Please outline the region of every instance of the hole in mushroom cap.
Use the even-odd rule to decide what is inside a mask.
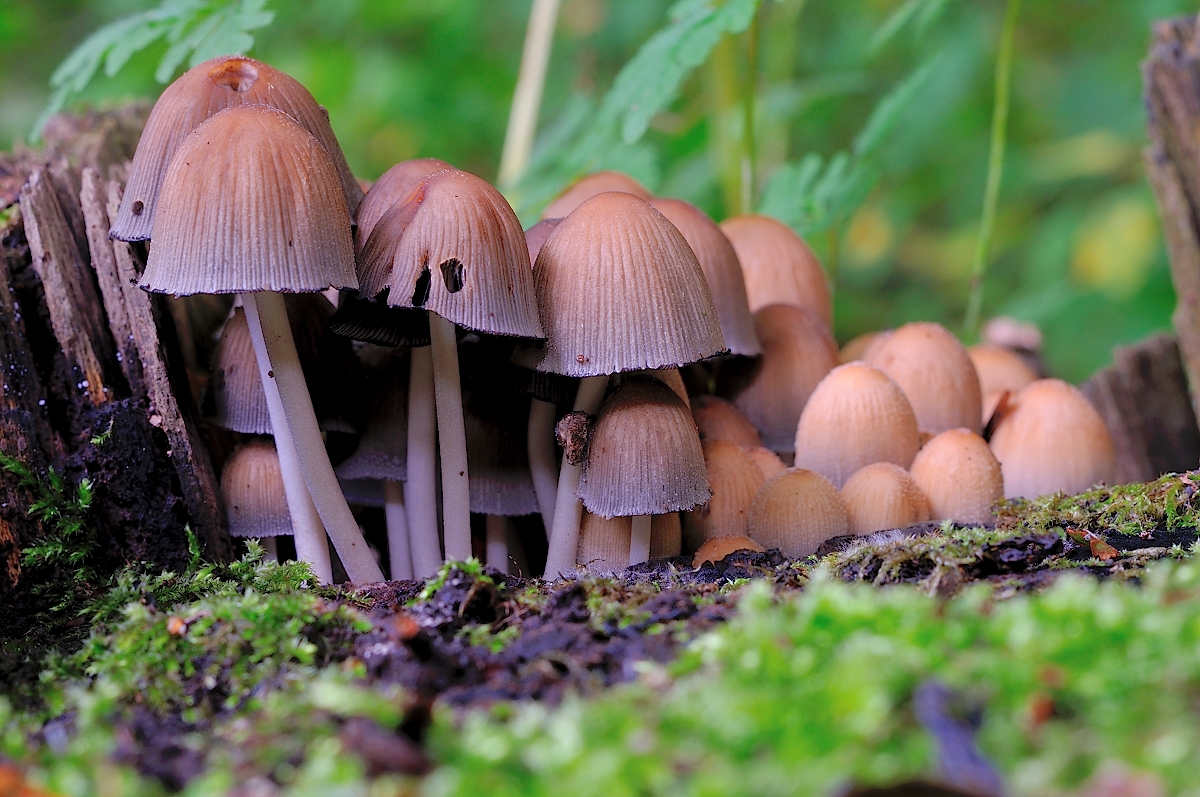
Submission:
[[[447,290],[451,293],[455,293],[461,290],[464,286],[464,271],[465,267],[458,259],[451,259],[442,263],[440,267]]]
[[[414,307],[423,307],[428,300],[430,295],[431,285],[431,273],[429,268],[425,267],[420,274],[415,284],[411,302]]]
[[[133,215],[138,216],[143,212],[144,208],[144,204],[142,200],[136,200],[132,205],[132,211]]]
[[[250,91],[257,79],[259,74],[256,66],[248,60],[234,58],[226,60],[212,68],[209,72],[209,78],[214,84],[239,92]]]

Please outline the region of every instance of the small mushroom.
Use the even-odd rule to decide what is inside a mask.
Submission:
[[[741,551],[764,552],[763,546],[747,536],[734,534],[708,539],[697,551],[693,558],[693,567],[698,568],[707,563],[718,563],[731,554]]]
[[[763,474],[764,480],[768,480],[788,467],[778,455],[763,446],[749,446],[742,448],[755,462]]]
[[[877,462],[864,467],[850,477],[840,491],[848,514],[850,534],[863,535],[882,530],[898,528],[930,520],[930,502],[906,470],[889,462]]]
[[[629,554],[632,538],[633,518],[625,517],[604,518],[585,511],[582,518],[576,561],[595,575],[619,572],[629,566]],[[681,526],[678,512],[652,516],[649,558],[653,559],[679,556],[681,549]]]
[[[750,506],[765,480],[762,472],[752,457],[735,444],[721,440],[710,440],[703,443],[704,458],[709,485],[713,494],[707,503],[689,513],[690,524],[695,530],[695,539],[690,548],[697,548],[705,540],[734,534],[747,535]]]
[[[979,344],[969,348],[968,352],[979,378],[982,396],[982,421],[985,425],[993,414],[1002,395],[1006,392],[1014,394],[1037,379],[1038,375],[1019,354],[1007,347],[994,344]]]
[[[846,509],[836,487],[819,473],[801,468],[789,468],[766,482],[756,496],[750,510],[750,537],[768,549],[777,548],[787,557],[795,559],[806,557],[816,552],[826,539],[849,534],[849,521]]]
[[[259,439],[251,441],[239,447],[225,464],[221,477],[221,489],[229,522],[230,535],[239,538],[256,538],[264,541],[264,546],[273,551],[275,537],[293,534],[293,527],[288,507],[279,459],[271,442]]]
[[[719,226],[734,246],[742,269],[750,309],[753,313],[770,304],[790,304],[809,311],[828,328],[832,323],[832,302],[824,272],[818,260],[806,243],[787,226],[774,218],[757,215],[741,215],[726,220]]]
[[[565,218],[589,199],[602,193],[613,192],[627,193],[647,201],[652,198],[652,194],[635,179],[618,171],[603,171],[590,174],[576,181],[547,206],[542,214],[542,219],[558,219]]]
[[[724,440],[740,446],[762,446],[762,438],[757,428],[737,407],[724,399],[713,396],[697,396],[692,399],[691,410],[702,441],[717,440]]]
[[[842,346],[839,352],[839,363],[844,364],[860,360],[864,360],[868,352],[884,333],[878,332],[866,332],[855,337]]]
[[[960,428],[942,432],[929,441],[916,456],[910,470],[913,479],[929,500],[931,520],[950,520],[964,524],[987,524],[993,519],[992,507],[1004,497],[1004,481],[1000,466],[984,438],[969,430]]]

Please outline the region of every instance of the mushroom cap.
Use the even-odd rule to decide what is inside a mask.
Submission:
[[[982,404],[979,378],[965,347],[955,336],[939,324],[915,321],[895,329],[876,347],[869,352],[865,362],[878,368],[892,378],[905,393],[916,415],[920,430],[934,434],[953,428],[967,428],[979,433],[981,426]]]
[[[412,192],[425,177],[442,170],[452,168],[450,164],[435,158],[422,158],[403,161],[389,168],[371,187],[363,197],[355,214],[356,229],[355,234],[356,255],[360,255],[363,247],[377,223],[390,208],[407,200]]]
[[[286,113],[261,105],[243,105],[222,110],[200,125],[179,147],[161,184],[147,265],[139,284],[147,290],[178,295],[270,291],[290,293],[323,291],[331,287],[356,287],[350,218],[334,164],[321,144]]]
[[[1112,483],[1116,473],[1115,449],[1110,433],[1103,419],[1078,389],[1058,379],[1040,379],[1023,388],[1009,404],[1009,410],[993,432],[990,447],[1002,468],[1005,498],[1032,498],[1057,492],[1076,495],[1100,483]]]
[[[969,430],[960,428],[942,432],[926,443],[913,461],[910,473],[914,481],[929,500],[931,519],[936,521],[949,520],[964,524],[986,524],[993,520],[992,506],[1004,497],[1004,481],[1000,465],[984,438]]]
[[[877,462],[864,467],[850,477],[840,492],[848,514],[850,534],[863,535],[882,530],[899,528],[930,520],[930,502],[907,471],[899,466],[886,462]]]
[[[703,395],[694,397],[691,402],[691,411],[702,441],[713,440],[725,440],[740,446],[761,446],[762,438],[757,428],[735,405],[724,399],[714,396]]]
[[[968,353],[978,375],[982,397],[982,421],[985,425],[990,418],[1004,392],[1016,393],[1027,385],[1038,379],[1038,375],[1019,354],[1005,346],[984,343],[969,347]]]
[[[587,200],[601,193],[612,192],[621,192],[631,194],[647,201],[653,196],[648,190],[632,177],[616,171],[600,171],[582,177],[565,190],[544,209],[542,219],[558,219],[565,218]]]
[[[632,517],[604,518],[585,511],[582,517],[577,550],[576,562],[596,574],[618,572],[628,567],[632,532]],[[680,555],[681,527],[678,512],[652,516],[651,529],[650,560]]]
[[[407,474],[407,420],[409,363],[407,356],[385,349],[379,351],[377,360],[366,365],[366,382],[370,399],[370,409],[365,428],[355,451],[337,467],[337,475],[343,479],[371,479],[405,481]]]
[[[762,365],[754,380],[736,399],[736,405],[762,433],[764,445],[777,452],[791,452],[794,446],[797,423],[811,394],[824,377],[839,364],[836,343],[826,326],[808,312],[793,305],[773,304],[761,308],[754,313],[755,326],[763,345]]]
[[[766,480],[754,459],[735,444],[721,440],[710,440],[703,444],[704,457],[712,496],[707,503],[693,511],[692,520],[700,537],[708,539],[730,535],[748,535],[750,505]]]
[[[716,307],[717,315],[727,347],[731,354],[752,357],[759,355],[762,351],[755,329],[747,298],[743,275],[735,250],[729,240],[713,220],[696,206],[678,199],[655,199],[650,204],[667,218],[681,233],[695,254],[708,282]]]
[[[736,252],[742,269],[750,310],[754,312],[769,304],[792,304],[810,312],[828,327],[832,321],[832,303],[824,271],[807,243],[782,222],[770,217],[758,215],[742,215],[727,219],[719,226],[730,240]]]
[[[603,517],[651,515],[690,509],[708,500],[711,494],[707,480],[703,453],[694,422],[686,406],[670,388],[657,379],[627,380],[612,393],[601,408],[591,439],[578,490],[578,496],[588,510]]]
[[[327,113],[301,84],[286,74],[263,63],[243,56],[224,56],[209,60],[190,69],[165,89],[149,115],[129,169],[127,185],[110,236],[125,241],[147,240],[151,237],[161,188],[170,164],[187,137],[207,119],[226,108],[259,104],[274,107],[291,117],[320,142],[334,166],[348,212],[353,212],[362,197],[362,192],[351,172],[331,127]]]
[[[765,480],[770,479],[788,467],[776,453],[762,446],[744,446],[743,450],[753,459],[763,474]]]
[[[525,234],[530,263],[535,263],[542,246],[561,222],[562,218],[548,218],[538,222],[526,230]]]
[[[883,333],[876,331],[861,334],[852,339],[842,346],[839,352],[839,362],[842,364],[865,359],[867,352]]]
[[[531,338],[545,338],[539,318],[524,233],[513,210],[497,190],[481,178],[456,169],[446,169],[424,177],[405,202],[393,205],[379,220],[365,243],[358,263],[363,295],[373,299],[387,289],[389,306],[424,308],[468,329],[484,333]]]
[[[534,267],[537,294],[548,336],[546,351],[537,369],[572,376],[600,376],[624,371],[676,367],[720,353],[725,346],[709,287],[694,253],[676,227],[643,200],[626,193],[603,193],[586,201],[559,225],[542,247]]]
[[[847,512],[837,488],[818,473],[801,468],[789,468],[766,482],[755,497],[750,510],[750,536],[767,549],[776,548],[789,558],[802,558],[815,553],[826,539],[848,534],[849,524]]]
[[[539,509],[528,459],[527,436],[530,402],[528,395],[478,395],[473,390],[464,402],[464,417],[467,446],[471,512],[502,516],[518,516],[538,513]]]
[[[254,440],[238,448],[226,463],[221,478],[221,488],[227,510],[230,534],[235,537],[258,538],[291,535],[293,531],[278,455],[272,442],[265,440]]]
[[[736,534],[717,537],[706,540],[695,553],[692,564],[696,569],[707,563],[716,563],[721,561],[730,554],[745,550],[763,553],[763,547],[752,539],[743,535]]]
[[[218,426],[245,434],[272,434],[272,427],[247,320],[243,308],[239,306],[233,309],[223,328],[213,359],[212,376],[207,389],[214,405],[209,419]]]
[[[691,400],[678,368],[664,368],[662,369],[649,369],[644,371],[636,372],[634,376],[638,378],[645,377],[656,379],[669,387],[683,402],[691,411]]]
[[[891,462],[905,468],[911,465],[921,443],[915,415],[903,392],[885,373],[864,363],[853,362],[833,369],[814,390],[800,418],[795,437],[795,466],[815,470],[840,488],[854,472],[873,462]]]

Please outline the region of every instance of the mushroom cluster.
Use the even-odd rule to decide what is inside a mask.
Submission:
[[[995,345],[968,350],[940,325],[918,322],[858,339],[839,352],[831,330],[832,305],[822,266],[801,237],[775,219],[747,214],[718,223],[680,199],[658,198],[624,174],[603,171],[580,179],[547,207],[543,220],[525,231],[505,198],[489,182],[433,158],[398,163],[363,193],[347,167],[325,112],[298,82],[260,62],[230,55],[196,66],[168,88],[155,106],[135,157],[112,236],[151,242],[142,288],[170,294],[235,294],[215,357],[207,404],[211,421],[239,436],[222,478],[233,534],[273,539],[291,534],[297,551],[323,582],[333,579],[335,557],[354,583],[384,577],[349,504],[383,508],[388,572],[394,578],[430,577],[444,560],[483,555],[492,566],[528,574],[534,548],[546,547],[545,575],[617,570],[655,557],[689,555],[697,566],[740,549],[776,548],[789,557],[811,556],[826,540],[933,520],[986,523],[1000,498],[1079,490],[1113,477],[1112,443],[1101,419],[1072,386],[1038,377],[1016,354]],[[356,441],[331,461],[323,433]],[[545,528],[542,540],[508,519],[525,516]]]

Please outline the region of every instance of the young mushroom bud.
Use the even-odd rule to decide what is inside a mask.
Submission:
[[[558,219],[565,218],[586,201],[602,193],[615,192],[627,193],[646,201],[652,199],[652,194],[635,179],[618,171],[601,171],[586,176],[576,181],[546,207],[542,214],[542,219]]]
[[[839,352],[839,363],[844,364],[860,360],[864,360],[873,346],[886,333],[876,332],[868,332],[857,336],[842,346]]]
[[[238,448],[226,463],[221,475],[221,489],[225,501],[231,535],[240,538],[269,538],[293,534],[293,529],[285,493],[280,463],[273,444],[264,440],[254,440]]]
[[[740,446],[762,446],[762,438],[757,428],[737,407],[722,398],[704,395],[694,397],[691,402],[691,410],[702,441],[717,440],[724,440]]]
[[[763,552],[764,548],[758,543],[747,536],[734,534],[708,539],[695,553],[692,564],[694,568],[698,568],[707,563],[716,563],[721,561],[731,554],[741,551]]]
[[[733,245],[741,265],[750,311],[755,312],[769,304],[790,304],[808,311],[828,328],[832,320],[832,303],[824,271],[809,246],[787,226],[774,218],[757,215],[745,215],[729,218],[719,226]]]
[[[849,534],[849,521],[846,508],[835,486],[818,473],[800,468],[789,468],[766,482],[755,497],[750,510],[750,537],[768,549],[774,548],[793,559],[804,558],[816,552],[826,539]]]
[[[721,440],[710,440],[703,444],[704,458],[712,496],[707,503],[690,513],[689,519],[696,532],[695,548],[705,540],[734,534],[747,535],[750,505],[765,479],[754,459],[735,444]]]
[[[851,476],[841,490],[841,496],[848,512],[850,534],[863,535],[882,530],[898,528],[929,520],[930,516],[929,501],[906,470],[896,465],[886,462],[878,462],[866,466]]]
[[[964,524],[987,524],[993,520],[992,506],[1003,497],[1004,482],[1000,466],[988,445],[979,435],[966,429],[950,429],[937,435],[923,447],[914,460],[910,472],[916,484],[928,498],[930,506],[930,519],[937,521],[950,520]]]
[[[1007,347],[993,344],[979,344],[968,349],[968,353],[976,369],[980,382],[982,397],[982,420],[985,425],[993,414],[1002,395],[1006,392],[1014,395],[1027,385],[1037,380],[1038,375],[1019,354]]]
[[[755,463],[763,474],[764,480],[768,480],[784,470],[788,467],[777,454],[762,446],[744,446],[743,450]]]

